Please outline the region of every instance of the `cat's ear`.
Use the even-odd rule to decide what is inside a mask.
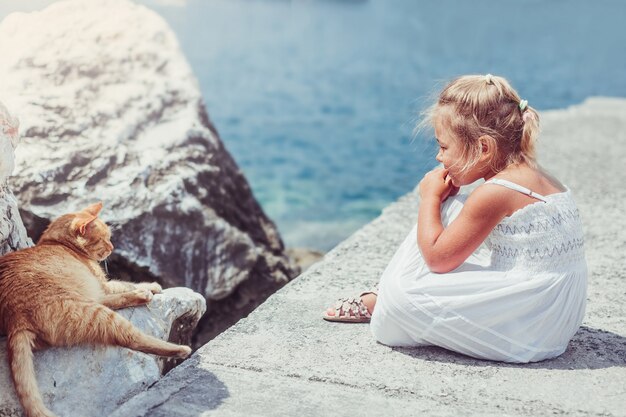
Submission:
[[[103,206],[102,202],[98,202],[98,203],[93,204],[83,210],[83,212],[84,212],[97,217]]]
[[[88,215],[84,214],[85,215],[80,215],[74,220],[73,225],[80,235],[84,236],[86,233],[87,228],[89,224],[95,220],[96,220],[97,216]]]
[[[72,223],[72,227],[81,235],[84,236],[86,233],[88,225],[94,221],[97,217],[103,206],[102,202],[98,202],[89,206],[78,213],[76,213],[76,216]]]

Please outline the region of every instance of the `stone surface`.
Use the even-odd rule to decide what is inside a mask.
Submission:
[[[38,384],[45,403],[52,411],[63,417],[105,416],[135,394],[145,389],[159,379],[161,374],[159,359],[153,356],[119,347],[73,347],[48,349],[35,354],[35,365]],[[130,320],[134,325],[151,335],[166,340],[181,318],[186,320],[186,326],[195,326],[206,307],[204,297],[186,288],[171,288],[155,296],[148,306],[120,310],[119,313]],[[2,338],[0,342],[0,416],[13,417],[21,416],[21,407],[15,395],[6,356],[6,339]]]
[[[248,183],[222,143],[205,110],[197,83],[171,29],[155,12],[126,0],[72,0],[56,2],[40,12],[10,14],[0,25],[0,97],[21,120],[22,144],[16,153],[16,168],[11,182],[30,236],[35,240],[52,218],[84,207],[99,200],[104,202],[103,219],[116,227],[113,238],[116,249],[109,263],[112,275],[135,280],[157,280],[165,286],[186,286],[206,295],[211,321],[204,324],[206,334],[215,334],[244,315],[299,272],[286,255],[275,225],[268,219],[253,196]]]
[[[13,251],[32,246],[33,242],[27,235],[27,233],[19,213],[17,200],[5,180],[4,184],[0,184],[0,256]]]
[[[19,213],[17,200],[9,187],[7,182],[14,169],[15,157],[14,153],[19,141],[19,136],[17,132],[17,121],[9,112],[4,105],[0,102],[0,256],[12,251],[33,245],[32,241],[27,235],[26,231]]]
[[[391,348],[375,343],[366,325],[328,323],[321,320],[321,313],[336,297],[355,294],[375,283],[417,217],[417,192],[410,193],[384,210],[382,215],[327,254],[324,259],[271,297],[253,313],[196,352],[194,356],[148,390],[131,399],[110,416],[116,417],[159,416],[329,416],[422,416],[527,416],[550,415],[585,416],[626,416],[626,410],[626,286],[626,267],[623,258],[626,248],[626,218],[623,214],[626,190],[621,184],[626,156],[626,100],[598,98],[568,109],[543,113],[544,130],[540,142],[540,159],[547,168],[571,188],[579,206],[585,227],[586,249],[590,271],[588,308],[584,324],[561,357],[538,363],[519,365],[477,360],[434,347],[409,348]]]

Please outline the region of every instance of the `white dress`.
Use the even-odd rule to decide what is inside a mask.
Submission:
[[[538,200],[507,216],[494,228],[485,241],[463,264],[451,272],[441,274],[430,272],[420,253],[417,244],[417,225],[413,228],[394,256],[381,277],[378,297],[370,327],[376,340],[388,346],[409,346],[434,345],[477,358],[509,362],[531,362],[555,357],[563,353],[582,322],[586,303],[587,269],[584,253],[582,224],[570,191],[542,196],[509,181],[493,179],[487,182],[507,187],[532,196]],[[459,214],[467,195],[461,195],[448,199],[442,206],[442,222],[447,225]]]

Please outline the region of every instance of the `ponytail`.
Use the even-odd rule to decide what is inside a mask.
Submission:
[[[520,143],[520,154],[526,163],[532,166],[536,166],[536,142],[540,131],[539,120],[539,116],[536,110],[528,106],[522,111],[523,128]]]

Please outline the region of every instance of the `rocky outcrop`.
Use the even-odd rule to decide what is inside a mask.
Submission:
[[[5,181],[5,183],[0,185],[0,256],[10,252],[30,246],[32,246],[32,240],[28,237],[23,223],[18,210],[17,200]]]
[[[18,142],[17,125],[17,121],[8,111],[4,105],[0,103],[0,256],[12,251],[30,246],[32,246],[32,240],[28,237],[18,210],[17,200],[6,182],[14,169],[14,152]]]
[[[112,275],[137,280],[157,280],[167,287],[184,285],[201,293],[208,299],[209,322],[204,323],[205,340],[246,314],[298,272],[284,253],[283,244],[273,223],[263,213],[242,173],[224,147],[205,110],[196,80],[170,28],[156,13],[126,0],[83,1],[58,1],[41,12],[9,15],[0,25],[0,96],[21,119],[22,144],[16,154],[16,169],[11,185],[20,202],[23,217],[30,236],[35,240],[52,218],[99,200],[104,202],[103,219],[114,226],[113,243],[117,246],[108,266]]]
[[[45,403],[52,411],[63,417],[82,416],[106,416],[138,392],[142,391],[159,379],[163,365],[157,357],[117,347],[68,347],[50,349],[35,353],[35,365],[38,385]],[[119,313],[130,320],[133,324],[145,332],[161,339],[180,342],[180,339],[174,340],[168,336],[178,331],[189,332],[196,324],[206,308],[204,297],[186,288],[172,288],[154,296],[149,305],[145,306],[120,310]],[[16,397],[11,379],[6,356],[6,346],[5,339],[0,339],[0,416],[13,417],[21,417],[21,407]]]

